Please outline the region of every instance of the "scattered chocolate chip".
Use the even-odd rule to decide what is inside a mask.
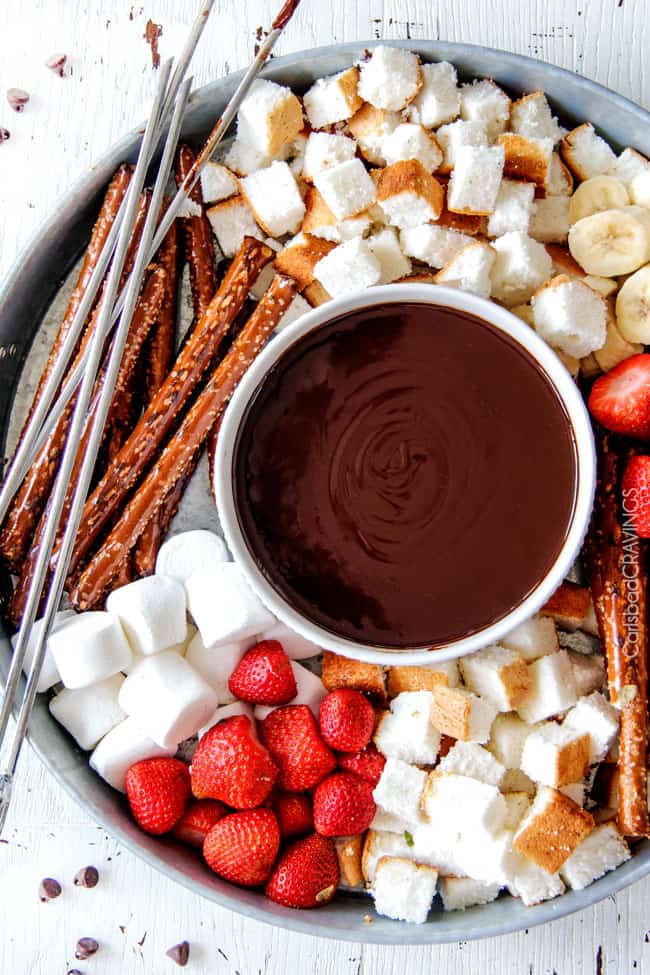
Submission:
[[[99,874],[97,868],[93,866],[86,866],[77,872],[74,878],[74,885],[86,888],[93,888],[97,885],[99,878]]]
[[[61,77],[65,77],[66,73],[67,58],[66,54],[59,53],[48,58],[45,63],[48,68],[53,71]]]
[[[52,878],[44,878],[39,885],[39,898],[43,903],[59,897],[62,891],[60,883],[56,880]]]
[[[86,960],[97,952],[99,948],[99,943],[94,939],[90,937],[83,937],[78,940],[75,952],[75,958],[78,960]]]
[[[189,959],[190,947],[189,942],[184,941],[170,948],[165,954],[180,967],[185,967],[187,964]]]
[[[9,130],[3,127],[0,127],[0,143],[6,141],[10,138],[10,134]]]
[[[22,89],[18,88],[11,88],[7,90],[7,100],[11,108],[18,113],[22,112],[30,98],[29,93]]]

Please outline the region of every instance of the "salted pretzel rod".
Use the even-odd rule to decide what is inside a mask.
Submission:
[[[29,469],[25,478],[10,507],[0,531],[0,551],[12,572],[18,573],[31,545],[33,534],[44,509],[57,472],[59,461],[66,442],[67,433],[76,401],[73,397]],[[135,225],[130,241],[122,277],[123,282],[131,270],[140,241],[151,198],[151,191],[144,191],[140,196]],[[70,368],[70,372],[82,360],[92,341],[101,305],[101,296]]]
[[[147,279],[135,309],[124,354],[120,366],[109,410],[109,417],[120,401],[124,390],[130,386],[140,355],[158,314],[164,295],[166,283],[166,272],[161,268],[154,268]],[[7,616],[14,626],[18,627],[22,618],[29,589],[32,583],[40,545],[51,506],[48,502],[41,518],[30,550],[24,562],[7,609]],[[85,454],[104,383],[105,375],[103,370],[96,382],[85,425],[80,441],[62,513],[62,524],[67,516],[77,482],[82,461]]]
[[[631,527],[626,499],[621,496],[620,481],[624,459],[620,445],[611,434],[598,431],[599,467],[594,513],[585,552],[597,621],[607,660],[609,693],[612,702],[620,711],[619,772],[619,825],[624,835],[642,837],[648,834],[647,768],[648,728],[647,697],[647,576],[645,562],[645,546]]]
[[[101,606],[116,576],[149,522],[156,514],[163,500],[187,471],[227,404],[238,383],[265,343],[293,299],[296,289],[295,281],[285,276],[276,276],[257,306],[250,319],[193,404],[146,477],[133,496],[106,540],[83,572],[70,596],[73,605],[80,611]]]
[[[77,567],[92,552],[99,537],[122,508],[130,492],[155,458],[172,428],[183,412],[190,398],[204,377],[220,344],[245,300],[252,285],[265,265],[272,259],[274,252],[259,240],[246,237],[234,259],[220,287],[188,342],[180,352],[168,377],[143,414],[131,435],[85,504],[79,533],[76,539],[69,570],[73,574]],[[55,548],[54,559],[58,556]]]
[[[217,289],[216,262],[213,233],[204,209],[204,202],[200,182],[197,182],[189,194],[190,201],[201,208],[200,215],[180,218],[181,230],[185,256],[189,269],[191,290],[195,324],[200,320]],[[196,158],[190,147],[182,144],[178,150],[175,162],[175,174],[177,185],[181,186],[191,170]]]
[[[145,405],[151,400],[169,373],[174,356],[176,333],[177,295],[179,276],[178,223],[175,221],[170,228],[155,257],[156,262],[166,272],[166,284],[165,293],[155,326],[149,342],[147,360],[145,366],[145,392],[144,397]]]

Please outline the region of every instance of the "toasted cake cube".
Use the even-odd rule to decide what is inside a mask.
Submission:
[[[356,151],[356,145],[354,140],[342,135],[323,132],[311,132],[306,143],[303,165],[303,175],[305,179],[312,180],[317,173],[354,158]]]
[[[497,253],[492,273],[492,295],[509,306],[524,303],[551,277],[552,262],[543,245],[521,232],[515,231],[505,234],[494,241],[493,245]]]
[[[531,682],[528,692],[516,709],[522,718],[530,723],[534,723],[566,711],[575,704],[577,696],[571,663],[566,651],[561,650],[558,653],[542,657],[528,665]]]
[[[375,201],[376,193],[375,184],[360,159],[354,158],[322,171],[314,175],[314,184],[338,221],[362,212]]]
[[[279,237],[297,230],[305,213],[305,207],[294,176],[286,162],[275,161],[268,167],[241,179],[240,187],[259,225],[272,237]]]
[[[402,123],[396,127],[391,134],[387,136],[383,143],[383,155],[388,165],[404,160],[417,159],[427,171],[434,172],[442,162],[443,153],[435,137],[421,125],[416,123]]]
[[[460,94],[457,84],[456,68],[450,62],[429,63],[422,66],[422,87],[405,111],[409,119],[428,128],[435,128],[456,118],[460,111]]]
[[[570,196],[573,191],[574,182],[572,173],[566,165],[558,152],[553,151],[545,183],[543,189],[546,196]]]
[[[509,231],[528,231],[533,210],[535,190],[534,184],[510,179],[503,179],[500,184],[494,210],[488,220],[488,237],[498,237]]]
[[[480,241],[474,241],[456,254],[437,274],[435,280],[437,284],[445,285],[478,295],[484,298],[489,298],[491,289],[491,279],[490,275],[495,259],[495,253],[491,246]]]
[[[586,122],[573,129],[564,136],[561,143],[562,156],[574,174],[582,181],[603,174],[608,173],[615,167],[616,157],[610,146],[600,137],[596,133],[594,127],[590,122]]]
[[[453,229],[465,234],[473,236],[479,235],[486,236],[487,232],[487,217],[479,215],[459,213],[455,213],[449,210],[445,204],[437,222],[439,227],[445,227]],[[447,190],[445,186],[445,195]]]
[[[551,873],[537,865],[526,856],[517,856],[514,860],[512,877],[508,886],[511,893],[520,898],[526,906],[531,906],[556,897],[565,892],[565,885],[557,872]]]
[[[499,145],[504,149],[505,156],[504,169],[504,175],[510,178],[524,180],[531,182],[541,189],[545,187],[549,173],[553,152],[553,142],[549,139],[529,139],[514,133],[505,133],[498,138]]]
[[[630,858],[631,854],[628,845],[614,822],[609,822],[598,826],[581,842],[561,867],[561,875],[566,884],[573,890],[583,889]]]
[[[432,690],[434,702],[432,717],[433,724],[442,732],[452,737],[465,741],[484,743],[488,741],[492,724],[498,710],[489,702],[461,688],[451,688],[439,685]]]
[[[358,87],[358,92],[362,99],[377,108],[393,111],[400,111],[414,99],[423,84],[422,72],[419,57],[406,49],[381,45],[373,49],[370,59],[361,64]]]
[[[210,161],[204,166],[200,177],[203,199],[206,204],[219,202],[237,194],[238,190],[237,180],[231,171],[224,165]]]
[[[374,165],[383,166],[386,162],[383,153],[384,140],[390,135],[401,122],[401,117],[399,113],[377,108],[367,103],[362,106],[349,121],[348,126],[349,132],[356,141],[365,159]]]
[[[440,683],[453,687],[458,686],[459,680],[458,665],[456,661],[452,660],[426,666],[392,666],[388,672],[388,689],[390,697],[394,697],[404,691],[432,690],[434,686]]]
[[[531,807],[516,833],[514,840],[514,848],[547,872],[553,874],[557,872],[563,864],[594,827],[593,817],[570,799],[555,789],[545,786],[541,786]]]
[[[478,831],[495,837],[503,828],[506,814],[505,800],[497,787],[462,774],[435,770],[429,774],[422,797],[422,808],[424,816],[431,826],[437,825],[442,829],[454,828],[464,840],[466,835]]]
[[[600,349],[605,343],[607,331],[607,305],[604,299],[581,281],[570,278],[566,275],[557,275],[533,295],[532,304],[535,329],[549,344],[578,358]]]
[[[501,888],[499,884],[492,884],[480,882],[468,877],[441,877],[439,879],[439,890],[445,911],[462,910],[475,906],[483,905],[494,901],[498,896]]]
[[[314,276],[333,298],[378,284],[381,277],[381,266],[365,240],[357,237],[337,246],[326,256],[317,263],[314,269]]]
[[[246,236],[263,239],[263,235],[257,225],[250,209],[242,196],[237,196],[215,205],[207,210],[206,214],[217,239],[219,246],[225,257],[234,257]]]
[[[417,864],[410,860],[394,857],[385,857],[380,859],[376,867],[375,878],[371,891],[378,914],[397,920],[420,924],[426,921],[435,894],[438,875],[436,870],[429,866]]]
[[[505,155],[501,146],[484,147],[462,146],[457,150],[455,164],[450,180],[447,198],[447,205],[450,211],[483,215],[491,214],[495,208],[503,173]]]
[[[647,173],[650,178],[650,160],[633,148],[625,148],[617,158],[613,168],[610,174],[621,181],[625,186],[629,188],[633,180],[641,173]]]
[[[279,273],[287,274],[295,280],[300,290],[304,289],[313,281],[315,265],[334,248],[335,244],[310,235],[305,233],[301,233],[288,242],[275,259],[274,266]]]
[[[606,670],[604,656],[600,653],[587,656],[568,649],[567,653],[570,660],[578,697],[589,695],[595,691],[600,691],[604,687],[606,678]]]
[[[363,884],[363,875],[361,865],[362,858],[363,838],[362,833],[351,836],[335,838],[334,843],[339,864],[340,876],[340,885],[345,888],[357,888]]]
[[[461,115],[464,120],[483,122],[486,126],[489,140],[493,140],[504,131],[510,118],[511,100],[504,91],[489,78],[462,85],[460,90],[461,104]]]
[[[443,152],[443,160],[439,167],[440,173],[450,173],[454,167],[459,150],[464,147],[487,148],[488,144],[487,126],[481,121],[465,121],[460,119],[454,122],[441,126],[436,133],[436,138]]]
[[[529,232],[531,237],[543,243],[550,242],[563,243],[567,241],[569,226],[569,197],[563,196],[551,196],[536,200],[533,206]]]
[[[331,76],[319,79],[314,84],[305,94],[303,100],[306,113],[310,124],[313,129],[318,129],[348,119],[361,107],[362,101],[357,92],[359,72],[355,66]]]
[[[511,104],[510,127],[513,132],[530,139],[550,139],[554,145],[562,138],[566,131],[559,124],[557,119],[553,116],[545,94],[541,91],[536,91],[526,95]]]
[[[521,769],[535,781],[556,788],[578,781],[586,775],[589,765],[589,737],[584,731],[570,728],[551,722],[546,722],[531,731],[525,742],[521,760]]]
[[[501,638],[502,645],[511,648],[521,655],[526,661],[530,662],[540,657],[556,652],[559,648],[557,633],[554,621],[544,616],[535,616],[520,625]]]
[[[374,799],[378,806],[398,817],[407,823],[415,825],[422,822],[421,801],[427,778],[427,773],[414,766],[395,758],[389,757],[386,762],[379,781],[373,792]]]
[[[530,679],[524,658],[514,650],[498,645],[494,645],[468,655],[460,660],[460,667],[464,682],[469,689],[491,702],[500,711],[505,712],[512,711],[524,697],[530,686]]]
[[[532,730],[531,726],[513,713],[498,715],[493,723],[487,748],[498,761],[502,765],[507,769],[519,769],[524,746],[527,739]],[[509,791],[517,791],[511,787]]]
[[[379,262],[381,270],[380,284],[390,283],[410,273],[411,269],[411,261],[402,253],[397,232],[393,227],[386,227],[367,238],[367,244],[371,252]]]
[[[266,156],[273,158],[288,143],[296,137],[303,127],[302,107],[299,100],[288,87],[279,85],[271,81],[258,79],[253,84],[248,94],[244,99],[238,112],[237,125],[238,138]]]
[[[302,232],[337,244],[357,236],[361,236],[371,227],[371,220],[367,211],[342,220],[337,219],[316,187],[310,187],[305,197],[306,213],[302,226]]]
[[[426,223],[419,226],[403,229],[400,235],[401,246],[405,254],[416,259],[424,262],[435,268],[442,268],[451,261],[453,257],[465,247],[473,242],[472,237],[447,228]]]
[[[374,881],[377,864],[382,857],[393,856],[409,859],[414,859],[413,847],[402,834],[380,832],[370,829],[367,833],[363,844],[362,859],[362,873],[367,886],[371,885]]]
[[[503,794],[507,809],[505,825],[505,828],[514,830],[518,828],[523,818],[529,810],[531,803],[531,796],[525,791],[515,791],[513,792],[504,792]]]
[[[402,692],[391,701],[390,709],[381,716],[374,735],[374,741],[379,751],[386,756],[400,759],[411,764],[428,765],[434,764],[438,756],[440,741],[440,733],[432,726],[431,719],[433,704],[433,694],[428,691]]]
[[[366,663],[350,659],[327,651],[323,651],[321,678],[327,691],[343,688],[355,689],[367,694],[376,705],[384,706],[387,702],[384,674],[383,668],[378,665]]]
[[[438,764],[437,769],[442,772],[451,772],[470,777],[494,786],[499,786],[505,774],[505,768],[494,756],[491,752],[482,746],[472,742],[457,741]]]
[[[594,764],[602,761],[605,757],[616,738],[619,727],[619,711],[609,703],[601,693],[595,691],[586,697],[582,697],[567,714],[563,723],[563,727],[587,734],[589,741],[589,764]]]
[[[381,206],[387,222],[403,229],[414,227],[429,220],[435,220],[440,216],[444,200],[444,192],[441,185],[423,166],[417,159],[412,159],[398,162],[381,170],[377,182],[377,201]]]

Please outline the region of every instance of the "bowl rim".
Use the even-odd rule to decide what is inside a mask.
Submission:
[[[124,815],[110,812],[116,794],[88,769],[87,755],[81,753],[50,717],[45,702],[38,702],[28,737],[31,746],[62,789],[134,854],[189,890],[252,919],[298,933],[347,942],[395,945],[430,945],[487,938],[541,925],[590,907],[650,874],[650,844],[644,840],[639,854],[582,891],[570,891],[556,899],[528,908],[514,901],[498,920],[490,920],[482,908],[438,916],[440,920],[417,926],[377,918],[375,924],[364,924],[361,908],[357,922],[344,919],[349,904],[342,905],[341,916],[333,910],[337,900],[316,915],[280,907],[259,896],[253,903],[243,890],[229,885],[224,893],[218,885],[198,884],[187,872],[160,854],[166,843],[135,833]],[[471,64],[477,60],[492,60],[496,80],[500,81],[500,66],[524,74],[544,75],[554,87],[568,86],[572,95],[582,92],[587,100],[606,101],[608,105],[634,118],[641,131],[649,131],[650,113],[635,102],[575,72],[531,57],[478,44],[422,39],[373,39],[325,45],[276,57],[266,67],[262,75],[280,81],[285,71],[326,56],[358,56],[365,50],[384,44],[419,51],[429,60],[467,60],[466,74],[472,76]],[[107,184],[104,174],[132,151],[143,131],[140,124],[108,148],[63,196],[26,243],[0,285],[0,310],[9,300],[13,292],[24,294],[25,284],[44,257],[48,237],[58,239],[64,217],[81,199],[89,200]],[[222,100],[244,76],[242,70],[203,86],[189,100],[188,112],[199,99]],[[64,269],[59,267],[56,278],[60,281]],[[2,642],[6,657],[8,640]],[[6,424],[0,434],[6,438]],[[59,762],[57,752],[66,756]]]
[[[428,283],[405,283],[378,286],[334,299],[308,312],[273,337],[249,367],[233,393],[221,424],[213,468],[213,487],[222,528],[228,545],[250,586],[269,610],[285,624],[319,647],[368,663],[388,665],[424,665],[452,660],[494,643],[538,611],[564,579],[573,564],[585,537],[592,510],[596,476],[596,459],[593,433],[584,402],[576,384],[559,358],[539,335],[510,311],[491,301],[461,290]],[[234,488],[234,470],[239,436],[248,408],[263,387],[270,372],[302,338],[346,314],[382,306],[401,306],[407,303],[462,312],[493,326],[500,332],[512,338],[535,362],[552,386],[567,414],[574,438],[576,458],[576,489],[569,528],[555,560],[545,575],[523,599],[500,619],[470,634],[433,649],[423,646],[399,649],[366,644],[334,634],[311,620],[290,603],[263,572],[248,546],[237,510]]]

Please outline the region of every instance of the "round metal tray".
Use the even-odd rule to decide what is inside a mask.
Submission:
[[[132,821],[123,797],[104,784],[89,768],[86,756],[50,716],[44,696],[38,701],[30,727],[30,743],[57,780],[97,821],[136,854],[178,882],[221,905],[263,922],[317,936],[360,942],[392,944],[430,944],[487,937],[522,929],[567,915],[607,897],[650,872],[650,842],[639,844],[632,859],[582,892],[573,892],[530,909],[506,895],[491,904],[461,912],[443,913],[437,902],[426,925],[408,925],[375,916],[367,897],[341,894],[327,907],[303,912],[279,907],[257,892],[240,889],[215,877],[195,853],[170,840],[155,839],[141,832]],[[135,131],[119,142],[63,200],[20,256],[0,291],[0,429],[4,446],[11,407],[25,357],[54,294],[86,244],[108,180],[121,160],[134,160],[141,135]],[[476,46],[440,42],[390,41],[419,53],[424,61],[450,60],[463,78],[492,77],[513,94],[543,89],[565,126],[590,119],[615,147],[633,146],[650,157],[650,113],[605,88],[559,68],[521,56]],[[378,42],[323,47],[272,60],[264,76],[303,91],[317,78],[344,69]],[[192,96],[182,138],[200,144],[236,87],[242,74],[235,74],[205,87]],[[0,675],[6,674],[10,647],[5,632],[0,633]],[[0,573],[0,587],[6,591],[10,579]],[[374,916],[371,925],[363,921],[368,913]]]

